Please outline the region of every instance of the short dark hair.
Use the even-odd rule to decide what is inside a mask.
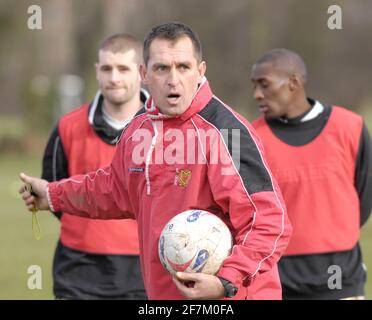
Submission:
[[[144,62],[146,66],[149,60],[149,49],[152,42],[155,38],[159,38],[168,40],[176,42],[178,40],[183,37],[188,37],[192,42],[197,59],[200,63],[202,60],[202,48],[201,43],[197,34],[191,30],[191,28],[184,24],[180,22],[168,22],[152,28],[146,36],[144,40],[143,51],[143,56]]]
[[[138,39],[133,36],[129,34],[123,33],[118,33],[120,34],[115,34],[107,38],[101,43],[99,47],[99,51],[101,50],[106,51],[110,51],[114,53],[121,52],[126,52],[134,49],[137,63],[142,63],[142,43]]]
[[[306,66],[304,60],[300,56],[300,55],[295,52],[288,49],[282,48],[277,48],[269,51],[265,53],[256,61],[256,65],[269,62],[272,63],[279,68],[289,73],[296,73],[300,74],[305,84],[307,77],[307,71]]]

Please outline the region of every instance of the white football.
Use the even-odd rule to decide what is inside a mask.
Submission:
[[[232,237],[228,228],[224,222],[214,214],[201,210],[188,210],[177,215],[168,222],[163,229],[159,239],[158,250],[160,259],[163,265],[170,273],[174,274],[178,271],[185,272],[200,272],[213,275],[217,273],[225,258],[230,254],[232,246]]]

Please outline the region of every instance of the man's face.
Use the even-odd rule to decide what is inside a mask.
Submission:
[[[174,116],[178,116],[184,113],[189,106],[203,78],[206,68],[205,62],[198,63],[192,42],[188,37],[183,37],[175,42],[160,38],[156,38],[151,42],[149,50],[149,60],[146,66],[142,64],[140,69],[143,82],[147,85],[155,104],[163,114]]]
[[[277,70],[271,62],[265,62],[267,63],[258,64],[253,66],[251,74],[251,80],[254,86],[254,98],[258,103],[260,112],[262,112],[267,119],[286,116],[291,105],[291,101],[293,94],[290,88],[290,79],[285,73]]]
[[[134,50],[130,50],[124,53],[120,52],[112,53],[114,52],[99,50],[99,60],[96,64],[96,77],[98,81],[100,89],[106,101],[113,105],[122,105],[133,99],[139,99],[138,91],[140,87],[140,78],[137,60],[136,59]]]

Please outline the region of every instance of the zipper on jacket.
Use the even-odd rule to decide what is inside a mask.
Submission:
[[[150,147],[146,157],[145,170],[145,174],[147,190],[147,195],[150,195],[151,191],[151,186],[149,174],[149,166],[151,159],[153,150],[154,150],[158,134],[157,126],[156,125],[156,121],[151,121],[154,129],[154,135],[152,138],[151,146]]]

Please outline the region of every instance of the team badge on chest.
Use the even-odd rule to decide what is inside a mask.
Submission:
[[[185,188],[188,186],[191,176],[191,170],[185,169],[178,169],[177,168],[176,173],[175,185]]]

